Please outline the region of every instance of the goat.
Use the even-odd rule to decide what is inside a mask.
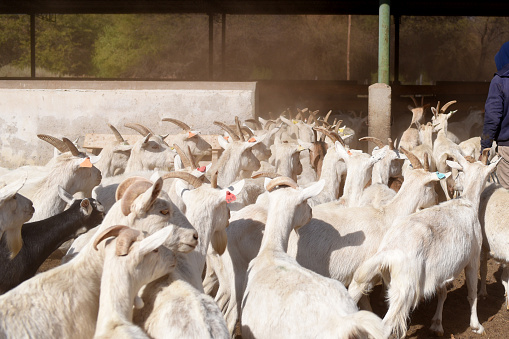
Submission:
[[[307,199],[318,194],[324,187],[326,181],[322,180],[304,189],[299,189],[296,183],[288,178],[281,177],[272,180],[268,185],[270,204],[265,231],[259,253],[249,264],[248,279],[242,302],[242,338],[301,337],[313,337],[318,333],[325,337],[366,337],[383,338],[381,318],[367,311],[359,311],[343,285],[337,281],[322,276],[304,268],[286,253],[290,232],[304,225],[311,219],[311,208],[306,204]],[[290,186],[273,191],[277,187]]]
[[[90,197],[93,188],[101,182],[102,177],[100,171],[91,163],[90,158],[85,155],[77,149],[75,145],[68,138],[62,138],[70,151],[62,154],[55,159],[48,172],[42,179],[34,183],[29,186],[25,185],[19,192],[31,200],[35,208],[35,212],[31,220],[32,222],[45,219],[64,211],[67,204],[60,197],[58,193],[58,186],[60,186],[72,195],[78,192],[82,192],[86,197]]]
[[[349,288],[350,295],[356,300],[369,290],[375,277],[380,273],[388,286],[389,309],[383,320],[386,335],[393,333],[400,337],[404,337],[407,329],[406,321],[410,312],[422,298],[428,298],[437,293],[438,297],[437,308],[432,320],[431,330],[438,335],[443,335],[442,318],[443,305],[447,295],[447,283],[453,281],[464,268],[471,311],[470,326],[475,333],[482,334],[484,330],[477,317],[477,279],[482,238],[482,233],[478,215],[480,197],[488,176],[495,168],[496,162],[488,166],[480,162],[468,163],[459,152],[456,156],[458,162],[448,161],[448,165],[464,172],[464,189],[460,197],[420,211],[396,221],[384,236],[376,253],[359,267],[355,273],[353,281]]]
[[[212,152],[212,146],[207,142],[200,136],[200,132],[192,130],[187,124],[179,120],[172,118],[163,118],[162,121],[170,122],[181,128],[184,132],[175,135],[174,143],[178,145],[182,149],[187,149],[188,146],[192,155],[195,157],[197,162],[201,160],[205,156],[210,156]]]
[[[101,243],[98,251],[94,249],[94,240],[102,236],[99,231],[74,259],[60,266],[32,277],[0,297],[0,337],[7,337],[20,338],[24,337],[39,338],[90,338],[94,335],[98,313],[99,305],[100,282],[103,270],[104,248]],[[165,244],[172,244],[171,249],[176,251],[180,244],[180,237],[177,227],[170,225],[171,231],[171,238],[166,240]]]
[[[148,285],[143,292],[143,297],[146,301],[145,307],[135,313],[135,322],[144,328],[150,336],[154,338],[173,337],[178,338],[182,337],[201,338],[205,337],[220,338],[229,338],[225,321],[219,309],[211,297],[203,293],[202,276],[205,264],[207,251],[209,244],[219,253],[223,253],[226,247],[226,227],[228,226],[229,212],[227,204],[242,188],[243,182],[237,183],[233,188],[217,189],[215,178],[210,185],[197,182],[195,188],[190,190],[179,181],[175,188],[186,204],[186,216],[197,229],[201,242],[194,252],[182,257],[177,257],[177,267],[169,276]]]
[[[95,165],[100,170],[103,177],[109,177],[124,173],[130,155],[132,146],[127,143],[117,129],[112,124],[108,124],[116,138],[116,142],[105,145],[100,152],[100,158]]]
[[[132,323],[133,305],[138,292],[141,287],[162,276],[169,273],[175,268],[176,260],[174,253],[163,245],[167,238],[171,236],[172,228],[168,227],[162,229],[140,241],[134,241],[142,234],[138,231],[131,229],[126,226],[112,226],[104,231],[94,242],[95,247],[104,239],[113,235],[118,236],[117,240],[105,245],[104,266],[101,281],[98,315],[94,338],[140,338],[148,338],[141,328]],[[120,239],[126,239],[126,242],[121,242]],[[128,236],[124,236],[127,232]]]
[[[38,269],[46,259],[66,241],[76,237],[81,233],[90,229],[101,223],[104,217],[104,210],[100,203],[93,199],[89,198],[74,200],[72,196],[59,187],[60,197],[69,203],[70,207],[64,211],[56,215],[40,221],[25,223],[21,229],[21,235],[23,242],[23,246],[17,256],[9,261],[7,250],[0,247],[0,294],[4,293],[9,290],[35,275]]]
[[[454,142],[459,144],[459,143],[468,139],[476,135],[480,135],[482,132],[482,127],[484,123],[484,111],[477,109],[470,109],[466,117],[464,117],[461,121],[451,122],[449,123],[447,133],[447,137]],[[474,128],[481,127],[481,130],[476,132]]]
[[[32,202],[18,192],[23,186],[27,178],[23,178],[0,188],[0,240],[4,239],[1,248],[3,252],[7,251],[6,255],[8,258],[3,260],[10,260],[16,257],[22,248],[23,243],[21,231],[22,225],[32,217],[35,211]]]

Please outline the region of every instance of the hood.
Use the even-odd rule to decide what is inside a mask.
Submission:
[[[497,69],[497,71],[500,71],[505,65],[509,64],[509,41],[505,43],[504,43],[497,54],[495,56],[495,62]]]

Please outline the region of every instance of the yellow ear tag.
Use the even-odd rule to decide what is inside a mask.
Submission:
[[[256,142],[256,138],[253,137],[249,139],[248,142],[252,142],[250,143]]]
[[[196,135],[195,133],[191,132],[189,132],[188,137],[189,138],[190,138]]]
[[[298,151],[300,152],[306,150],[306,148],[305,148],[300,145],[298,147]]]
[[[91,168],[93,166],[91,162],[90,163],[90,159],[88,156],[80,165],[80,167],[86,167]]]
[[[344,128],[339,128],[338,130],[342,135],[344,132],[345,128],[343,127]]]
[[[296,120],[292,120],[293,123],[296,124],[299,122]]]

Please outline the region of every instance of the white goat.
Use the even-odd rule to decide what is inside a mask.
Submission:
[[[349,296],[345,287],[337,281],[319,275],[302,267],[286,253],[290,232],[304,225],[311,219],[311,209],[307,203],[307,199],[318,194],[326,182],[322,180],[304,189],[299,189],[296,183],[288,178],[277,178],[270,182],[266,189],[270,192],[277,186],[290,186],[290,188],[282,188],[269,194],[270,206],[264,235],[259,253],[249,264],[248,279],[242,303],[242,338],[314,337],[319,332],[320,336],[344,338],[354,337],[359,338],[371,336],[375,338],[383,338],[382,321],[374,314],[367,311],[358,311],[356,304]]]
[[[105,245],[104,266],[101,281],[98,316],[94,338],[134,338],[139,339],[148,337],[141,328],[132,323],[133,306],[138,292],[142,286],[171,272],[175,267],[176,261],[174,253],[162,244],[172,235],[173,227],[166,227],[139,241],[135,241],[142,235],[139,231],[131,229],[125,226],[112,226],[104,231],[94,240],[94,247],[103,240],[112,236],[116,236],[117,240]]]
[[[170,122],[176,125],[182,129],[182,133],[174,135],[175,139],[172,141],[176,144],[182,149],[186,149],[189,147],[191,154],[195,157],[197,162],[201,160],[205,156],[210,156],[212,151],[212,146],[201,137],[199,131],[191,130],[190,126],[183,122],[179,120],[172,118],[163,118],[162,121]]]
[[[242,187],[243,182],[238,183],[234,189],[216,189],[214,179],[211,185],[198,183],[195,189],[190,190],[184,185],[177,184],[176,188],[186,205],[186,216],[198,231],[200,243],[195,251],[183,257],[177,257],[177,268],[169,276],[148,285],[143,292],[145,307],[135,313],[135,322],[144,328],[152,338],[164,338],[168,337],[177,338],[185,337],[190,338],[228,338],[229,336],[225,321],[219,309],[211,297],[203,293],[202,276],[206,260],[207,249],[210,243],[217,252],[222,254],[226,247],[226,229],[228,225],[229,213],[227,202],[231,200]]]
[[[18,192],[23,186],[27,178],[23,178],[1,188],[0,189],[0,240],[4,238],[5,244],[9,251],[11,259],[15,257],[21,249],[23,244],[21,232],[22,225],[30,219],[34,213],[34,208],[32,202]]]
[[[127,143],[117,129],[113,125],[109,124],[108,125],[115,135],[116,141],[106,145],[102,149],[100,153],[100,159],[94,165],[100,170],[103,177],[109,177],[124,173],[130,155],[132,146]]]
[[[509,191],[498,184],[490,184],[484,190],[481,195],[479,210],[479,219],[483,233],[483,243],[481,252],[480,271],[481,282],[479,296],[485,298],[487,295],[486,287],[487,265],[488,257],[492,257],[497,261],[503,265],[503,269],[501,278],[505,291],[506,307],[509,311],[509,267],[507,266],[509,262],[509,249],[506,242],[508,235],[507,219],[509,221],[509,209],[506,207],[509,200]]]
[[[482,234],[478,216],[480,196],[489,175],[495,168],[496,163],[487,166],[479,162],[469,163],[460,154],[456,154],[459,163],[448,161],[449,166],[463,170],[464,174],[464,188],[461,198],[450,200],[400,219],[391,227],[383,238],[376,254],[362,264],[355,273],[354,279],[348,291],[355,300],[359,300],[363,292],[368,292],[371,288],[373,279],[380,273],[388,286],[389,309],[384,318],[385,334],[395,333],[398,337],[404,337],[407,329],[406,321],[411,311],[422,298],[428,298],[438,292],[438,301],[437,308],[432,320],[431,330],[439,335],[443,335],[442,318],[443,305],[447,295],[447,284],[457,278],[464,268],[468,292],[468,299],[471,308],[470,327],[475,333],[482,334],[484,330],[477,317],[477,279],[482,238]]]
[[[0,337],[25,338],[90,338],[94,335],[99,306],[100,282],[103,270],[104,246],[100,246],[98,251],[94,250],[93,241],[90,241],[74,259],[67,263],[37,275],[14,288],[0,297]],[[177,228],[173,226],[167,226],[173,228],[172,235],[166,242],[176,246],[169,247],[175,251],[180,242]],[[101,236],[100,231],[97,237]]]

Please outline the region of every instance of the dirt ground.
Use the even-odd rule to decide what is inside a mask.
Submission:
[[[506,309],[503,285],[500,280],[502,270],[494,260],[490,259],[488,263],[487,290],[488,298],[478,300],[478,317],[485,330],[485,335],[481,336],[472,332],[469,327],[470,309],[467,297],[467,290],[463,274],[456,280],[448,292],[443,311],[443,318],[444,338],[459,339],[475,338],[492,339],[504,339],[509,338],[509,313]],[[415,338],[420,339],[435,338],[428,330],[437,305],[436,297],[427,301],[421,302],[417,308],[411,313],[407,338]],[[372,295],[374,312],[383,317],[386,311],[380,291],[380,287],[378,285],[374,290]],[[59,265],[61,256],[57,251],[45,261],[38,272],[44,271]]]

